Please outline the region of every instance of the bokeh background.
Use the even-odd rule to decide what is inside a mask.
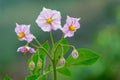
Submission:
[[[28,58],[32,55],[24,55],[16,52],[17,48],[27,43],[18,41],[16,34],[14,31],[15,25],[15,23],[22,24],[31,24],[31,32],[42,42],[46,41],[44,40],[49,40],[49,33],[45,33],[36,25],[35,21],[39,13],[42,9],[44,7],[57,10],[61,12],[62,18],[62,25],[64,25],[65,21],[67,15],[75,17],[81,17],[80,24],[81,22],[81,28],[76,32],[74,37],[70,38],[67,38],[67,40],[78,48],[80,47],[84,48],[88,48],[93,50],[97,52],[101,57],[96,63],[90,66],[79,66],[71,67],[72,75],[72,77],[66,77],[60,74],[57,76],[61,77],[57,80],[110,80],[120,80],[120,0],[0,0],[0,80],[3,80],[3,78],[6,74],[10,76],[14,80],[24,80],[25,76],[29,74],[29,73],[27,69],[27,62]],[[58,31],[54,33],[55,40],[59,39],[60,33],[61,35],[61,31],[58,30]]]

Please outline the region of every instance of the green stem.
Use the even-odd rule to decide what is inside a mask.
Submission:
[[[56,68],[56,64],[54,59],[53,61],[53,68],[54,76],[54,80],[57,80]]]
[[[54,46],[54,42],[52,32],[50,32],[50,39],[51,37],[52,46]]]
[[[41,45],[41,44],[36,38],[35,40],[40,47]]]
[[[38,48],[40,47],[32,43],[29,44],[36,48]]]
[[[42,61],[42,69],[41,73],[43,76],[44,70],[44,61]]]
[[[63,46],[60,44],[61,47],[62,57],[64,56]]]
[[[63,46],[68,46],[74,48],[72,49],[76,49],[73,45],[61,44]]]
[[[56,67],[56,63],[55,59],[56,61],[55,56],[55,52],[54,55],[54,59],[52,60],[53,66],[54,78],[54,80],[57,80]],[[50,32],[50,36],[52,44],[52,47],[54,47],[54,42],[52,34],[52,32]]]
[[[39,80],[44,76],[48,74],[54,70],[52,69],[49,71],[47,71],[43,73],[44,74],[40,76],[35,80]],[[63,68],[63,66],[58,66],[60,67],[56,67],[56,70]]]
[[[27,43],[26,46],[29,46],[29,43]]]

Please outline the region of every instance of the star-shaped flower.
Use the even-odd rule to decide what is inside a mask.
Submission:
[[[66,23],[62,29],[62,30],[64,34],[64,38],[69,37],[70,37],[74,36],[74,32],[78,29],[80,28],[80,26],[79,22],[80,18],[75,18],[67,16],[67,18]]]
[[[24,41],[30,42],[35,38],[33,34],[30,33],[30,25],[23,25],[25,24],[20,25],[16,23],[16,26],[15,31],[20,41],[26,40]]]
[[[61,15],[59,11],[49,9],[45,8],[43,8],[43,9],[40,13],[37,19],[36,20],[37,25],[44,31],[47,32],[51,32],[49,31],[53,30],[61,29]]]

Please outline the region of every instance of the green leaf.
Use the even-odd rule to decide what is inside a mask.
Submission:
[[[49,43],[47,40],[42,46],[43,46],[48,52],[50,48]]]
[[[39,78],[40,75],[30,75],[26,77],[25,80],[47,80],[47,79],[46,75]]]
[[[47,78],[48,77],[44,76],[39,80],[47,80]]]
[[[10,80],[12,79],[8,76],[5,76],[4,80]]]
[[[34,75],[30,75],[26,77],[25,80],[36,80],[38,76]]]
[[[81,48],[77,50],[79,54],[79,57],[76,59],[74,59],[71,55],[71,53],[69,56],[66,61],[67,62],[66,66],[71,65],[90,65],[94,63],[98,60],[99,57],[96,52],[93,51],[88,49],[82,48]]]
[[[62,74],[66,76],[71,76],[71,73],[69,69],[65,67],[58,69],[57,71]]]
[[[46,52],[42,49],[40,47],[39,52],[39,54],[41,59],[44,60],[46,56]],[[47,41],[42,45],[43,49],[44,47],[48,52],[50,48],[48,41]]]

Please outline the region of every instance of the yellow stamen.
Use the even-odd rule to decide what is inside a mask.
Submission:
[[[28,49],[26,47],[24,50],[25,55],[27,52],[28,54]]]
[[[50,17],[46,19],[46,22],[50,24],[52,23],[53,19]]]
[[[74,25],[70,25],[69,28],[70,31],[75,31],[76,30]]]
[[[17,36],[20,38],[24,38],[25,36],[24,32],[19,32],[21,33]]]

